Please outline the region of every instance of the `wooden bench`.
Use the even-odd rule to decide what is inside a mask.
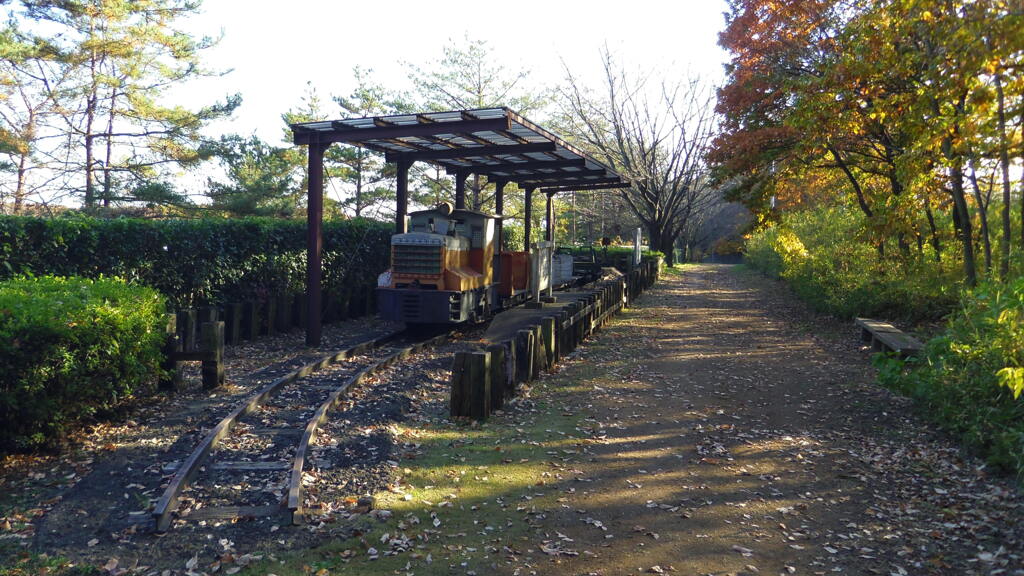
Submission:
[[[864,318],[856,318],[855,322],[862,330],[861,337],[864,342],[870,342],[874,350],[878,351],[893,352],[904,358],[918,354],[924,349],[924,344],[914,337],[900,330],[891,324],[886,322]]]

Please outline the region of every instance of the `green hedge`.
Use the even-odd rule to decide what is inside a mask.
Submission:
[[[881,357],[879,379],[883,385],[914,398],[922,404],[924,413],[963,438],[969,444],[979,449],[993,465],[1016,472],[1024,482],[1024,382],[1024,277],[1019,277],[1008,285],[984,284],[965,296],[960,310],[951,317],[946,334],[929,342],[922,358],[905,361]]]
[[[0,447],[4,450],[33,448],[60,437],[69,425],[115,405],[154,378],[159,366],[165,299],[153,289],[130,285],[121,280],[108,278],[88,279],[45,276],[36,278],[17,278],[0,282]]]
[[[564,253],[568,253],[578,257],[589,258],[593,252],[599,261],[606,256],[610,260],[614,260],[622,258],[631,258],[635,250],[630,246],[592,246],[577,246],[565,247],[559,246],[558,251]],[[664,254],[658,251],[650,250],[643,250],[641,254],[642,259],[650,259],[665,258]]]
[[[94,277],[102,275],[115,276],[158,289],[177,308],[262,297],[305,289],[306,222],[257,218],[184,220],[96,219],[78,216],[52,219],[3,216],[0,220],[0,279],[22,274]],[[361,219],[324,222],[324,283],[326,288],[375,284],[377,275],[387,267],[391,225]]]

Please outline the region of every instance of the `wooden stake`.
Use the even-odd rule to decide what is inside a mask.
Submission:
[[[201,370],[202,380],[204,389],[211,389],[223,385],[225,377],[223,360],[224,338],[225,327],[223,322],[208,322],[201,325],[201,341],[202,351],[208,355],[202,361]]]
[[[506,394],[507,373],[505,347],[500,344],[493,344],[487,347],[487,351],[490,356],[490,410],[498,410],[502,408]]]

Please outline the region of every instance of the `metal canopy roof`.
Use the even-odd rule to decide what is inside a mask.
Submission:
[[[371,117],[291,124],[295,144],[312,144],[347,143],[384,153],[388,162],[426,161],[444,167],[449,174],[480,174],[496,181],[514,182],[523,187],[539,187],[545,192],[629,187],[629,183],[608,167],[583,153],[560,138],[507,108],[494,108]]]

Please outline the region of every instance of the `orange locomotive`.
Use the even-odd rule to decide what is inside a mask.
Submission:
[[[498,310],[525,299],[529,284],[529,258],[526,252],[499,252],[500,218],[489,214],[463,209],[453,209],[450,204],[442,204],[436,208],[410,213],[409,233],[393,235],[391,241],[391,268],[379,277],[378,300],[381,318],[415,324],[450,324],[482,321]]]

